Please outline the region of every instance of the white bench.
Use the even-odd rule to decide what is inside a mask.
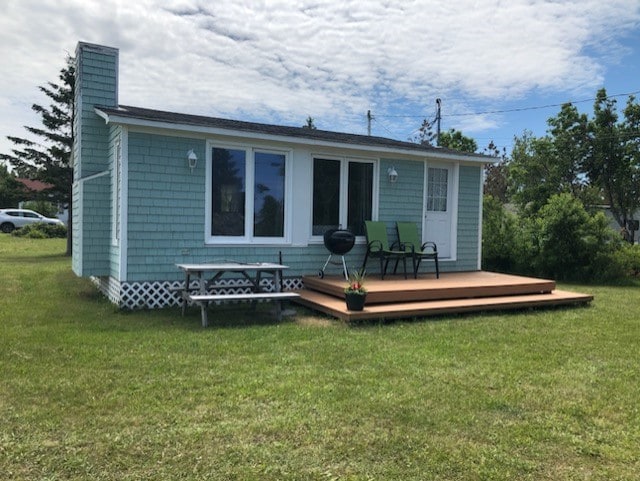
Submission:
[[[235,301],[253,302],[261,300],[270,301],[276,301],[276,309],[278,320],[281,320],[282,310],[281,301],[300,297],[299,294],[292,292],[254,292],[250,293],[230,294],[194,294],[184,293],[183,296],[187,300],[200,305],[202,317],[202,326],[207,328],[208,324],[207,308],[210,302]]]

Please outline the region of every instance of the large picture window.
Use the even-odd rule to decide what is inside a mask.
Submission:
[[[321,235],[327,230],[331,228],[345,227],[356,235],[364,235],[364,221],[372,219],[373,211],[373,196],[374,162],[344,159],[331,159],[315,158],[313,165],[313,200],[312,235]]]
[[[245,240],[256,238],[263,240],[272,239],[281,239],[285,237],[285,198],[286,154],[281,152],[274,152],[216,147],[212,147],[211,156],[211,166],[210,193],[211,197],[210,214],[210,236],[215,239],[231,240],[235,238]]]
[[[254,202],[254,237],[284,237],[285,175],[285,155],[278,153],[255,152],[255,161]]]

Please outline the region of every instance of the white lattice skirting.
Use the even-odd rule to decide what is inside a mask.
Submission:
[[[93,277],[92,280],[99,290],[112,302],[122,308],[129,309],[138,309],[145,308],[150,309],[179,306],[181,302],[178,290],[184,286],[184,281],[165,281],[121,283],[110,277]],[[246,293],[250,292],[250,286],[245,279],[227,279],[218,281],[215,288],[217,293],[227,294]],[[303,288],[302,278],[284,278],[283,283],[283,291],[295,290]],[[261,289],[266,292],[274,292],[274,288],[272,280],[264,278],[261,282]]]

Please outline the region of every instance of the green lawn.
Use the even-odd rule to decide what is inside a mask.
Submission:
[[[62,255],[65,240],[31,240],[0,236],[0,478],[16,480],[159,480],[163,479],[286,480],[633,480],[640,474],[640,287],[561,286],[596,295],[591,307],[450,317],[354,327],[298,309],[298,317],[279,323],[264,315],[230,310],[211,316],[211,328],[201,329],[199,309],[192,309],[183,319],[177,307],[160,311],[120,312],[96,293],[92,284],[71,274],[70,260]]]

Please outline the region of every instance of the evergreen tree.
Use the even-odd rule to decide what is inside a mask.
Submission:
[[[0,165],[0,208],[17,207],[17,205],[24,193],[22,186],[16,179],[14,174],[10,173],[5,165]]]
[[[302,128],[306,128],[310,130],[316,130],[315,121],[311,116],[307,116],[309,117],[306,120],[306,124],[302,126],[304,127]]]
[[[41,142],[20,137],[6,136],[15,146],[10,154],[0,154],[0,159],[8,162],[18,176],[42,181],[54,185],[49,191],[51,201],[68,206],[71,220],[71,196],[73,176],[71,161],[71,151],[74,137],[73,126],[75,71],[75,60],[68,55],[65,67],[60,71],[59,84],[48,82],[46,86],[40,86],[39,90],[52,100],[48,107],[37,104],[32,104],[32,109],[40,115],[43,127],[24,126],[26,130]],[[71,255],[71,229],[68,229],[67,255]]]
[[[419,127],[417,135],[409,139],[411,141],[418,144],[436,146],[436,134],[433,130],[434,124],[435,121],[431,121],[424,119],[420,127]]]

